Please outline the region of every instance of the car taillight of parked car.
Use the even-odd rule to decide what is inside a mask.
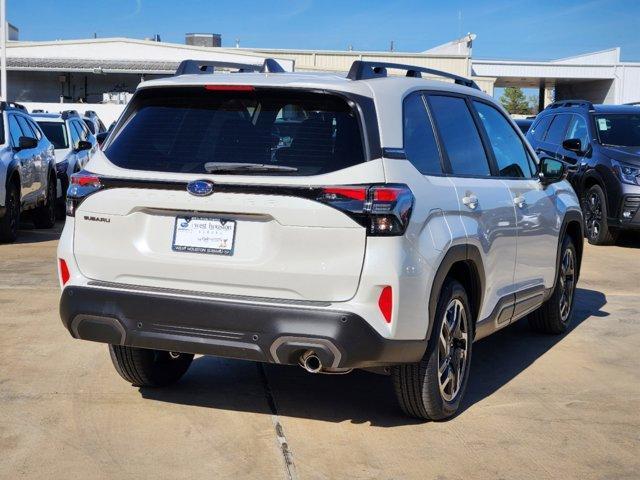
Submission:
[[[71,175],[69,186],[67,193],[66,206],[66,214],[71,217],[75,216],[75,212],[80,203],[88,196],[100,190],[103,186],[99,177],[98,176],[84,171]]]
[[[320,194],[315,200],[324,203],[344,212],[359,223],[367,228],[367,235],[372,236],[398,236],[404,234],[408,225],[415,198],[408,186],[400,184],[386,184],[381,185],[328,186],[321,188]]]

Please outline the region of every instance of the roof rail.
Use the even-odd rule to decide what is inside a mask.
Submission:
[[[562,100],[551,103],[544,109],[551,109],[565,107],[579,106],[586,107],[590,110],[594,110],[594,106],[592,102],[585,100]]]
[[[178,67],[175,74],[177,76],[188,74],[193,74],[214,73],[215,68],[223,68],[238,69],[239,73],[249,72],[272,73],[283,73],[285,72],[281,65],[275,60],[271,58],[266,58],[261,66],[256,64],[209,60],[183,60]]]
[[[97,113],[93,110],[87,110],[84,112],[84,116],[87,117],[93,117],[97,116]]]
[[[0,110],[15,109],[21,110],[22,111],[27,112],[27,110],[25,106],[21,104],[14,102],[9,102],[4,101],[0,102]]]
[[[351,80],[360,80],[378,78],[387,76],[387,68],[402,70],[406,70],[406,77],[421,78],[423,73],[446,78],[453,80],[456,84],[465,86],[480,90],[478,86],[474,81],[451,73],[429,68],[402,64],[356,60],[353,63],[346,77]]]

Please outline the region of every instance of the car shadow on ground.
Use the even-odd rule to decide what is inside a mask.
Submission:
[[[55,222],[57,223],[51,229],[36,229],[29,220],[26,219],[21,221],[18,233],[18,237],[12,244],[23,244],[38,243],[58,240],[62,232],[64,225],[64,220]]]
[[[369,423],[374,426],[388,427],[421,423],[403,415],[397,405],[390,377],[361,371],[345,375],[311,375],[298,367],[261,364],[204,357],[200,357],[195,360],[186,376],[175,386],[164,389],[141,388],[140,392],[144,398],[193,406],[287,416],[333,422]],[[538,334],[529,329],[526,321],[518,322],[474,344],[473,359],[468,387],[459,414],[499,389],[527,368],[587,319],[608,316],[602,308],[606,303],[605,294],[593,290],[577,289],[574,316],[571,329],[564,335],[557,336]]]
[[[622,232],[614,245],[625,248],[640,248],[640,232],[632,231],[628,231],[626,232]]]

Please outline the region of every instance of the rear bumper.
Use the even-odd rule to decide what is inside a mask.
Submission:
[[[74,338],[137,347],[225,357],[273,363],[296,364],[301,354],[307,350],[313,350],[320,358],[324,366],[338,369],[371,367],[416,362],[422,357],[426,346],[424,340],[391,340],[382,337],[360,316],[350,312],[300,306],[244,303],[205,298],[181,297],[144,292],[111,290],[80,286],[69,286],[63,290],[60,305],[60,315],[65,326]]]

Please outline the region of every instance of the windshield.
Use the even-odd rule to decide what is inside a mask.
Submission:
[[[615,146],[626,146],[633,147],[640,146],[640,113],[636,114],[611,114],[597,115],[595,118],[596,126],[601,144]]]
[[[55,149],[61,149],[68,148],[69,144],[64,123],[58,122],[37,121],[38,124],[43,131],[48,140],[53,144]]]
[[[130,107],[132,112],[105,150],[106,157],[117,166],[133,169],[172,172],[202,173],[215,171],[223,174],[314,175],[338,170],[363,162],[364,156],[359,121],[354,109],[342,98],[332,94],[290,90],[265,89],[229,90],[208,89],[203,86],[141,90]]]

